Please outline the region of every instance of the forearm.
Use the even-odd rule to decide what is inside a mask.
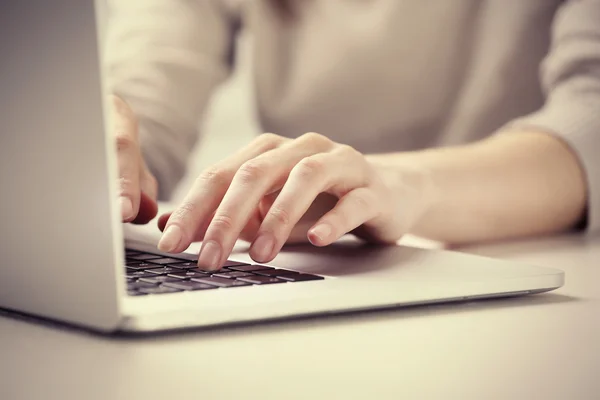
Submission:
[[[584,219],[586,204],[586,184],[584,175],[575,156],[566,144],[551,135],[535,132],[513,132],[496,136],[470,145],[408,153],[400,153],[370,156],[370,160],[379,166],[389,184],[403,191],[402,172],[408,168],[422,177],[413,183],[419,188],[425,208],[422,215],[413,226],[411,233],[450,244],[461,244],[517,237],[550,234],[572,229]]]

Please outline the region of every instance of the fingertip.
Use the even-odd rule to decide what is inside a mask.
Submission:
[[[215,271],[220,269],[222,265],[221,260],[222,255],[223,251],[220,244],[213,240],[208,241],[204,242],[201,248],[198,259],[198,268],[208,271]]]
[[[170,225],[165,231],[163,235],[158,244],[158,249],[164,252],[173,253],[178,251],[182,244],[183,240],[183,233],[180,227],[176,225]]]
[[[307,237],[311,244],[320,247],[328,245],[332,243],[332,235],[333,231],[330,225],[325,223],[320,223],[308,231]]]
[[[258,236],[258,237],[251,246],[249,254],[252,259],[257,262],[261,263],[265,263],[270,261],[274,259],[273,253],[275,249],[276,242],[272,234],[264,233]]]
[[[327,245],[327,244],[322,242],[320,238],[319,238],[315,235],[313,233],[309,232],[307,235],[307,238],[310,243],[314,246],[319,247],[323,247]]]

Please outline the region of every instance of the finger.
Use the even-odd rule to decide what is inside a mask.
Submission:
[[[250,242],[254,240],[259,227],[262,221],[262,216],[257,209],[255,213],[248,223],[243,229],[240,235],[240,239]],[[200,226],[194,236],[193,241],[202,241],[204,238],[207,229],[214,216],[214,213],[211,217],[202,222]],[[160,216],[157,223],[159,230],[164,231],[166,224],[168,220],[172,213],[167,213]],[[305,238],[305,235],[302,236]]]
[[[308,241],[307,234],[310,228],[312,228],[313,224],[321,218],[321,217],[334,208],[338,201],[338,198],[328,193],[320,193],[317,197],[306,213],[302,216],[300,220],[293,228],[285,242],[287,244],[305,243]]]
[[[141,191],[147,194],[152,201],[157,202],[158,192],[158,185],[156,180],[154,177],[147,169],[144,164],[143,169],[141,180],[140,178]]]
[[[256,238],[257,233],[260,226],[269,209],[275,200],[279,192],[280,191],[275,191],[275,192],[268,194],[261,199],[258,206],[255,210],[253,216],[249,220],[240,233],[239,239],[252,243]]]
[[[309,208],[306,213],[304,213],[299,221],[293,228],[285,242],[287,244],[295,244],[307,242],[307,231],[313,226],[314,222],[321,218],[324,214],[332,209],[336,204],[339,198],[327,193],[321,193],[316,198]],[[261,201],[259,208],[260,223],[262,223],[267,215],[270,208],[273,204],[279,192],[272,194],[264,197]],[[244,235],[243,239],[249,241],[253,241],[254,239],[247,239]],[[257,232],[254,232],[254,238],[257,236]]]
[[[309,231],[307,236],[310,242],[314,245],[319,247],[329,245],[347,233],[367,222],[378,217],[380,212],[378,207],[379,201],[374,191],[367,187],[363,187],[351,191],[340,199],[335,207],[321,218]]]
[[[163,232],[164,232],[166,225],[172,213],[170,212],[168,213],[162,214],[159,218],[157,222],[157,225],[160,231]]]
[[[320,193],[331,191],[337,192],[342,191],[346,192],[355,188],[365,186],[368,182],[368,174],[360,155],[352,153],[337,152],[335,153],[323,153],[309,157],[301,161],[291,172],[288,180],[263,221],[256,240],[250,250],[251,257],[258,262],[267,262],[273,259],[287,240],[293,229],[308,210]]]
[[[166,252],[182,252],[192,243],[201,224],[213,214],[227,191],[236,172],[244,162],[280,146],[287,140],[276,135],[264,134],[243,149],[209,169],[203,172],[195,182],[179,207],[173,211],[166,223],[164,233],[158,245],[159,249]]]
[[[146,224],[156,217],[158,211],[158,207],[156,199],[157,197],[157,183],[155,178],[148,172],[144,172],[140,181],[141,190],[139,211],[132,223],[135,224]]]
[[[252,215],[240,233],[240,239],[251,242],[255,239],[257,231],[261,224],[264,217],[264,214],[261,213],[261,208],[259,207],[255,209]],[[204,240],[205,235],[210,223],[214,217],[214,212],[210,218],[202,222],[195,235],[194,241],[200,241]]]
[[[137,126],[135,118],[132,111],[124,101],[114,95],[111,99],[114,113],[113,126],[112,128],[114,133],[117,146],[117,154],[119,173],[119,192],[122,218],[124,222],[129,222],[135,219],[139,209],[140,197],[140,172],[139,167],[141,158],[137,140]]]
[[[249,221],[264,196],[282,187],[289,173],[300,160],[312,154],[328,151],[334,144],[328,139],[318,134],[307,134],[298,139],[284,145],[243,164],[236,173],[206,233],[199,257],[199,267],[209,270],[218,269],[231,251],[243,228]]]

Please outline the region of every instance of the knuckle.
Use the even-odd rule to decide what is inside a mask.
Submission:
[[[316,145],[325,146],[329,146],[333,144],[333,143],[330,139],[323,135],[318,133],[313,132],[309,132],[304,134],[301,138],[305,141]]]
[[[365,195],[357,195],[349,197],[352,203],[352,206],[360,210],[365,210],[373,208],[373,204],[372,200]]]
[[[202,184],[206,184],[220,187],[223,186],[228,186],[232,178],[233,174],[232,172],[226,169],[215,167],[204,170],[197,178],[197,183]]]
[[[128,177],[122,176],[121,178],[120,176],[118,183],[121,194],[132,194],[132,193],[135,189],[135,181],[132,179]]]
[[[368,219],[377,219],[384,215],[385,208],[377,196],[371,191],[363,191],[362,193],[352,196],[351,195],[349,199],[353,208],[357,210],[363,210],[364,214],[369,216]]]
[[[330,211],[327,215],[325,220],[327,224],[328,224],[336,231],[338,231],[341,224],[341,221],[345,221],[339,210],[334,209]]]
[[[260,160],[255,159],[246,162],[240,167],[237,173],[240,180],[245,183],[257,181],[267,174],[269,170],[269,166],[267,162]]]
[[[234,228],[234,222],[232,218],[228,215],[224,214],[216,214],[213,218],[210,225],[212,229],[214,229],[219,232],[229,231]]]
[[[283,208],[279,207],[272,207],[269,211],[269,217],[272,218],[275,223],[281,226],[287,226],[289,225],[291,221],[291,217],[289,212]]]
[[[188,201],[184,201],[171,215],[171,220],[178,221],[183,221],[189,218],[189,216],[194,214],[197,209],[197,205],[193,203]]]
[[[362,153],[361,153],[353,147],[349,145],[343,144],[339,145],[338,145],[335,151],[339,154],[343,156],[352,157],[350,158],[362,157]]]
[[[263,151],[267,151],[275,148],[281,145],[285,139],[278,135],[271,133],[263,133],[256,138],[255,141]]]
[[[313,179],[319,176],[324,172],[325,168],[325,163],[321,157],[318,158],[313,156],[305,158],[298,163],[294,169],[296,174],[301,178],[306,179]]]
[[[137,148],[137,143],[135,139],[125,131],[118,131],[115,138],[117,147],[117,151],[125,151]]]

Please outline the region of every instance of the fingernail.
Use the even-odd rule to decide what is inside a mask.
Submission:
[[[133,206],[132,202],[129,198],[125,197],[120,197],[120,202],[122,217],[123,220],[129,220],[133,218],[134,216]]]
[[[319,224],[311,230],[310,231],[311,234],[317,237],[318,240],[322,242],[328,242],[332,233],[332,230],[329,224]]]
[[[221,248],[219,244],[214,241],[208,241],[203,244],[199,256],[198,264],[199,268],[207,270],[215,270],[220,267],[219,263],[221,258]]]
[[[179,245],[183,237],[181,229],[176,225],[171,225],[166,229],[161,238],[158,245],[158,249],[165,252],[173,252]]]
[[[255,240],[251,247],[250,252],[251,257],[255,260],[259,262],[266,262],[271,255],[274,249],[275,241],[271,234],[262,234]]]

